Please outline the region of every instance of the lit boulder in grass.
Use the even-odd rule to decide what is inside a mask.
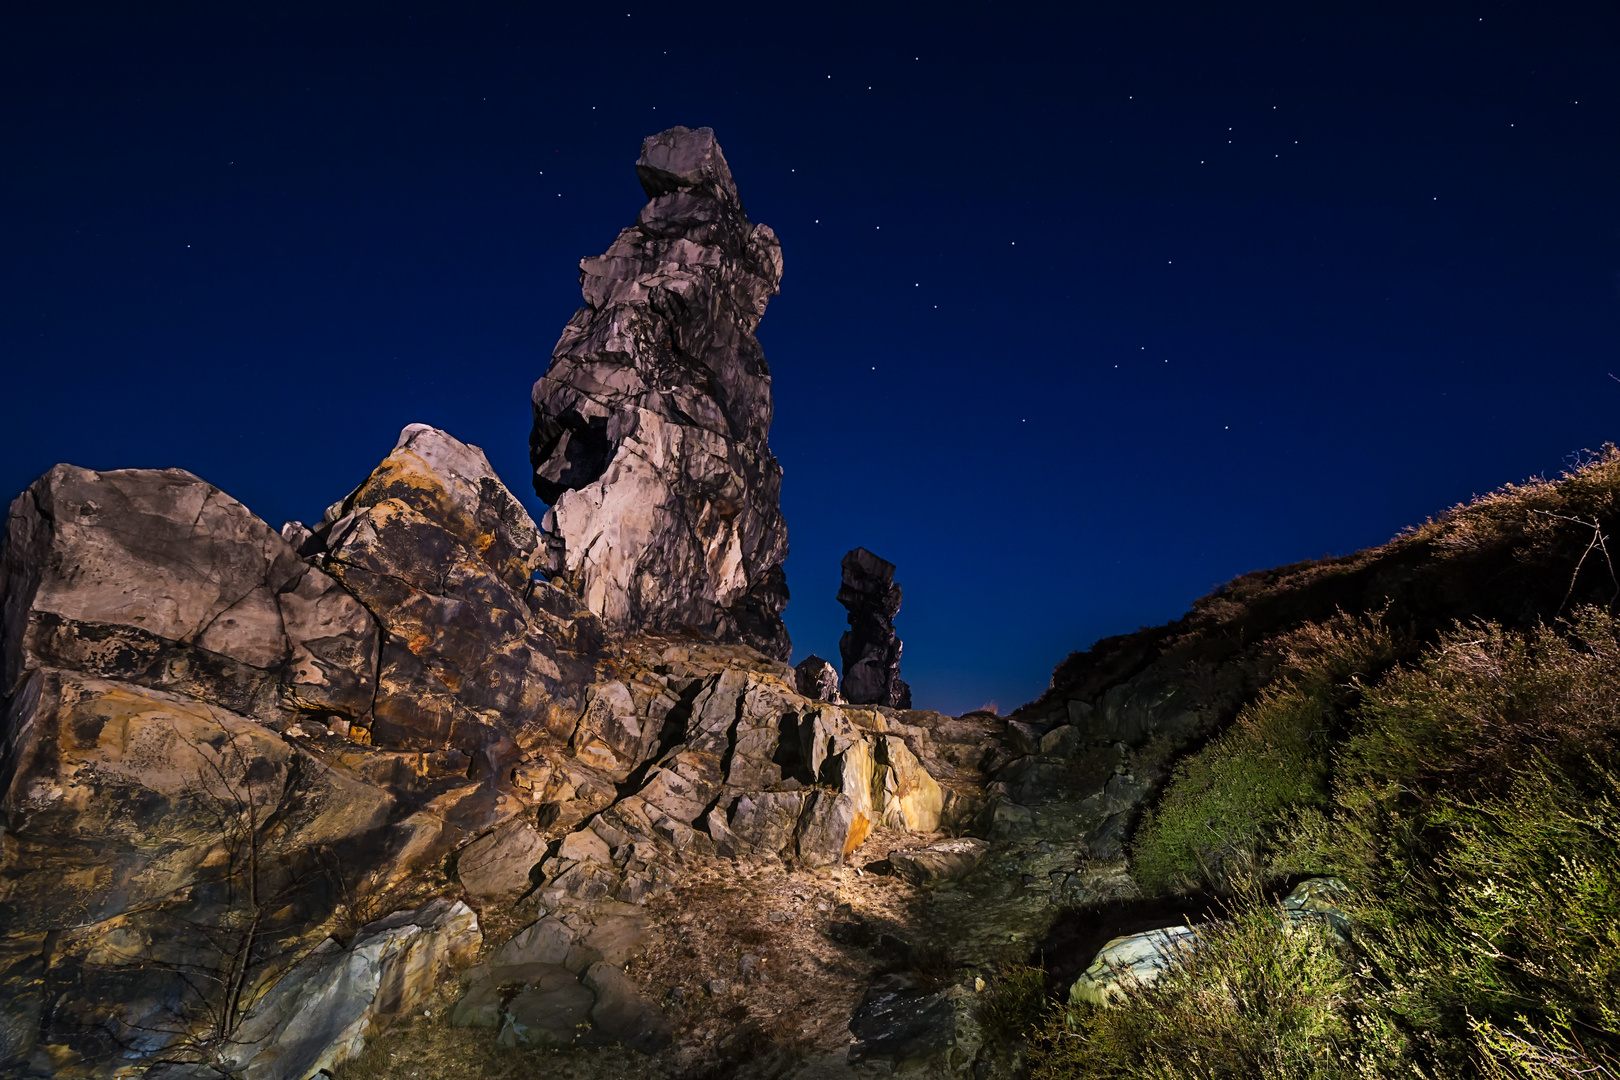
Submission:
[[[1285,929],[1312,924],[1323,926],[1332,935],[1342,941],[1348,941],[1352,930],[1351,918],[1343,909],[1350,899],[1350,888],[1342,879],[1331,877],[1319,877],[1305,880],[1297,885],[1280,903]]]
[[[780,614],[789,598],[782,566],[789,547],[779,501],[782,471],[767,444],[773,409],[769,368],[754,332],[782,278],[781,249],[771,229],[748,221],[722,150],[710,129],[677,127],[646,139],[636,168],[649,202],[603,255],[580,262],[584,304],[563,330],[546,374],[533,386],[531,452],[535,490],[552,508],[545,517],[547,574],[572,590],[613,632],[693,630],[714,640],[746,644],[784,661],[792,648]]]
[[[1134,987],[1146,986],[1157,980],[1178,958],[1195,945],[1197,932],[1189,926],[1174,926],[1116,938],[1109,941],[1071,987],[1069,997],[1070,1004],[1108,1005],[1119,1001]]]

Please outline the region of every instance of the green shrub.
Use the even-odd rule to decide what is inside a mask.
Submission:
[[[1318,924],[1298,924],[1287,930],[1276,908],[1251,897],[1228,923],[1204,925],[1194,944],[1154,983],[1129,988],[1121,1004],[1050,1010],[1030,1056],[1034,1080],[1227,1080],[1297,1080],[1375,1075],[1404,1067],[1402,1039],[1381,1017],[1361,1015],[1356,1007],[1357,986],[1341,946]]]
[[[1359,692],[1361,676],[1390,667],[1402,647],[1378,620],[1358,620],[1341,615],[1324,624],[1309,624],[1274,643],[1281,661],[1278,679],[1242,710],[1231,728],[1179,765],[1158,804],[1145,815],[1133,847],[1133,872],[1144,889],[1153,893],[1210,886],[1228,890],[1255,873],[1267,834],[1293,810],[1328,804],[1332,741],[1345,728],[1345,714]]]
[[[1001,971],[990,981],[976,1010],[976,1017],[986,1043],[1004,1043],[1026,1037],[1039,1019],[1045,1006],[1048,983],[1048,973],[1041,967],[1021,964],[1011,966]]]

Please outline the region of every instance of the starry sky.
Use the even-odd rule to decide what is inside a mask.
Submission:
[[[776,380],[773,449],[784,465],[794,654],[837,657],[839,556],[862,544],[899,565],[904,674],[922,708],[1014,707],[1044,690],[1054,663],[1097,638],[1178,617],[1192,600],[1241,572],[1366,546],[1500,483],[1556,473],[1620,430],[1620,3],[1586,2],[955,4],[388,4],[18,3],[0,8],[0,486],[9,496],[59,460],[94,468],[183,466],[226,490],[271,522],[316,518],[386,455],[402,425],[427,421],[480,446],[537,517],[544,509],[527,484],[528,392],[578,301],[577,260],[601,252],[644,203],[632,168],[642,136],[679,123],[716,129],[751,215],[781,236],[787,273],[759,332]]]

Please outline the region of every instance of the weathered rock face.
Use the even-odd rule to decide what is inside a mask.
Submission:
[[[370,614],[325,573],[302,562],[294,549],[239,502],[182,470],[130,470],[101,473],[60,464],[13,502],[0,567],[0,593],[4,598],[3,694],[14,693],[30,670],[48,666],[69,668],[199,697],[245,715],[273,718],[288,710],[358,718],[371,711],[379,634]]]
[[[536,491],[550,504],[543,570],[582,597],[587,608],[614,631],[695,629],[717,640],[748,644],[777,659],[787,659],[791,645],[779,614],[789,598],[781,565],[789,547],[779,504],[781,469],[766,444],[772,412],[769,369],[754,332],[782,276],[781,251],[772,230],[749,222],[713,131],[678,127],[646,139],[636,170],[651,201],[604,255],[580,263],[585,304],[568,324],[554,350],[551,367],[534,386],[531,450]]]
[[[850,703],[882,705],[910,709],[910,688],[898,675],[902,646],[892,622],[901,605],[902,590],[894,581],[895,566],[861,547],[848,552],[841,562],[843,577],[837,600],[847,609],[850,629],[841,636],[840,650],[843,666],[842,694]]]
[[[450,746],[474,756],[491,771],[511,730],[531,722],[545,723],[567,694],[558,693],[565,679],[559,664],[568,646],[579,646],[578,627],[564,627],[534,593],[552,591],[532,581],[540,538],[529,516],[496,476],[482,452],[424,424],[405,428],[394,451],[357,490],[330,510],[305,543],[319,563],[373,613],[384,632],[371,739],[377,745],[415,749]]]
[[[811,699],[839,703],[843,700],[839,690],[839,680],[837,670],[825,659],[813,654],[795,666],[797,688],[801,694]]]
[[[205,481],[178,470],[98,473],[59,465],[13,503],[0,560],[0,699],[0,1074],[92,1075],[149,1055],[200,1063],[243,1043],[261,995],[285,994],[286,966],[361,909],[430,884],[447,854],[487,832],[465,861],[470,896],[482,901],[523,890],[545,847],[529,823],[509,820],[528,804],[512,783],[520,747],[578,722],[599,629],[567,593],[531,580],[539,533],[478,451],[430,428],[411,426],[385,463],[313,531],[293,522],[281,535]],[[232,981],[243,990],[229,1009],[197,989]]]

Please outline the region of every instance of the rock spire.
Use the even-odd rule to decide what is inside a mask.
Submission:
[[[843,667],[842,694],[849,703],[882,705],[898,708],[911,708],[910,687],[898,676],[902,644],[891,621],[901,607],[902,590],[894,581],[895,565],[858,546],[842,558],[842,583],[836,598],[847,610],[850,629],[841,636],[840,651]]]
[[[584,304],[563,330],[549,369],[534,386],[531,449],[535,489],[552,507],[542,523],[546,544],[542,568],[554,582],[570,587],[611,631],[691,629],[716,640],[748,644],[776,659],[787,659],[791,643],[779,614],[789,598],[782,566],[789,545],[779,502],[781,469],[766,442],[773,410],[769,370],[754,332],[782,276],[781,249],[771,228],[748,221],[723,153],[711,129],[677,127],[645,139],[636,171],[650,200],[604,255],[580,262]]]

